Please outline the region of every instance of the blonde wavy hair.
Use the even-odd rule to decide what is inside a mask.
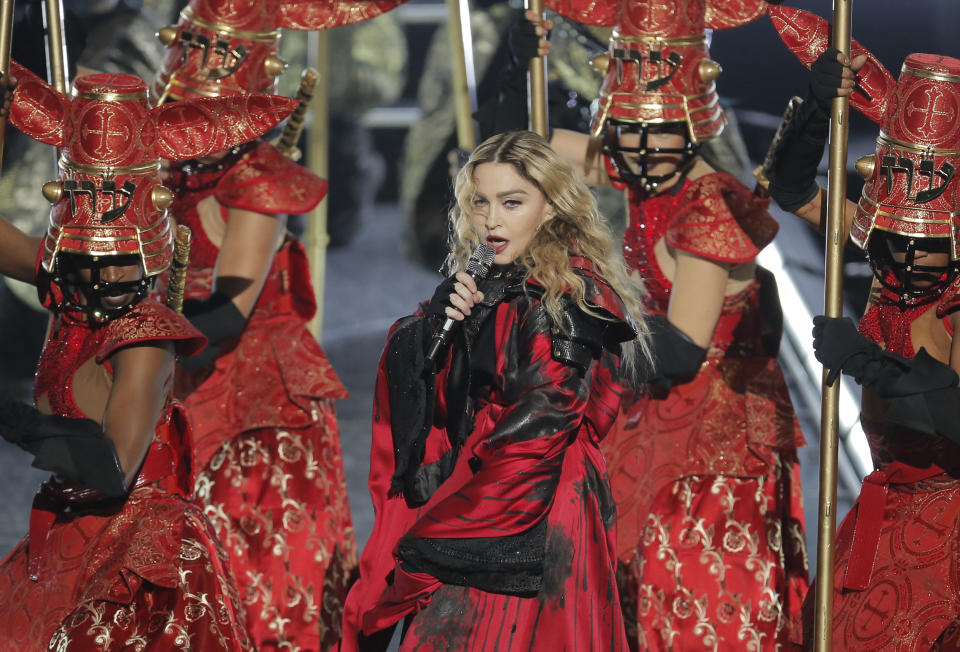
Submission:
[[[622,345],[622,364],[631,375],[639,365],[639,356],[648,361],[647,333],[640,305],[642,285],[627,274],[621,253],[599,211],[595,197],[570,164],[559,156],[540,135],[528,131],[512,131],[493,136],[478,146],[458,174],[455,183],[455,203],[449,212],[450,228],[449,252],[445,265],[447,273],[452,274],[465,269],[471,253],[480,242],[470,220],[476,188],[474,178],[475,169],[483,163],[507,163],[513,165],[518,173],[541,191],[554,210],[554,216],[540,225],[526,252],[516,262],[525,269],[525,278],[533,280],[545,290],[541,302],[553,324],[562,329],[561,314],[564,296],[568,293],[584,312],[602,318],[586,301],[584,280],[572,271],[569,255],[571,247],[591,261],[599,274],[619,295],[639,334],[638,338]]]

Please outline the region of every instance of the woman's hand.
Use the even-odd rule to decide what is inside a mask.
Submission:
[[[5,119],[9,117],[10,109],[13,98],[13,92],[17,85],[17,79],[11,75],[0,73],[0,87],[3,93],[3,103],[0,107],[0,119]]]
[[[471,314],[471,308],[483,300],[483,293],[478,291],[475,280],[465,272],[461,271],[456,274],[457,283],[453,286],[454,292],[449,295],[449,305],[445,309],[446,316],[460,322]]]
[[[826,115],[830,114],[832,100],[836,97],[846,97],[851,95],[857,87],[858,79],[856,73],[863,67],[868,57],[863,54],[856,57],[851,61],[848,57],[835,48],[830,48],[822,53],[811,66],[810,89],[819,107]]]
[[[526,21],[520,21],[511,31],[509,37],[509,43],[511,51],[517,61],[524,64],[532,58],[537,57],[544,57],[548,55],[550,49],[549,34],[553,27],[553,20],[545,20],[533,10],[526,10],[524,14]]]
[[[444,280],[437,288],[427,308],[427,315],[444,315],[460,322],[471,313],[472,307],[483,300],[483,293],[478,291],[475,280],[465,272],[461,271],[454,276]]]

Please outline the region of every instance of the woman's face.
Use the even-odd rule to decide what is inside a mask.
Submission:
[[[494,264],[502,265],[511,263],[525,253],[540,225],[554,216],[554,209],[539,188],[519,174],[515,167],[509,163],[488,162],[478,165],[474,170],[475,193],[472,202],[470,221],[481,241],[485,242],[495,250]]]
[[[142,266],[138,262],[130,264],[102,266],[99,271],[99,280],[108,283],[114,283],[140,280],[143,276]],[[103,308],[118,308],[127,305],[134,300],[136,292],[127,292],[122,294],[101,296],[100,301]],[[78,278],[84,283],[91,283],[93,278],[92,268],[84,266],[77,269]],[[81,292],[79,298],[82,303],[86,304],[86,298]]]
[[[932,269],[912,269],[911,283],[915,288],[926,288],[941,284],[943,280],[943,273],[947,271],[950,261],[950,255],[944,248],[945,242],[924,242],[924,239],[917,239],[917,245],[914,252],[913,265],[922,268],[934,268]],[[887,238],[887,246],[891,256],[895,262],[903,264],[907,260],[906,245],[906,238]]]
[[[682,160],[682,153],[651,153],[645,155],[647,163],[647,174],[652,177],[667,175],[676,171]],[[658,131],[651,128],[647,135],[647,147],[651,149],[683,149],[686,144],[685,136],[675,133]],[[641,138],[639,133],[633,132],[624,132],[619,135],[619,143],[621,147],[635,149],[640,147]],[[639,163],[640,154],[632,152],[624,152],[624,158],[631,169],[636,174],[640,174],[641,169]]]

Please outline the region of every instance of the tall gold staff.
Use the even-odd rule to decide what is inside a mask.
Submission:
[[[472,35],[468,0],[447,0],[449,20],[448,29],[452,58],[453,91],[456,120],[458,148],[462,151],[470,152],[476,147],[476,138],[472,115],[476,108],[476,79],[473,64]]]
[[[313,98],[311,122],[307,137],[308,168],[322,178],[328,178],[329,158],[328,130],[329,126],[329,106],[327,74],[330,69],[329,60],[329,35],[326,30],[310,32],[307,38],[308,46],[308,63],[320,73]],[[328,211],[328,200],[323,198],[308,221],[305,237],[305,244],[308,255],[311,279],[317,304],[317,312],[307,327],[319,341],[322,334],[326,255],[329,238],[327,231]]]
[[[66,49],[66,43],[63,30],[62,9],[62,0],[45,0],[43,7],[43,16],[46,40],[46,48],[48,63],[49,82],[61,93],[68,96],[67,70],[66,65],[67,58]]]
[[[840,383],[836,381],[831,387],[826,384],[827,369],[823,369],[818,520],[818,551],[815,604],[815,651],[829,652],[832,648],[834,537],[835,533],[838,451],[839,396]],[[843,248],[847,235],[844,231],[846,191],[846,170],[849,124],[849,97],[836,97],[832,103],[829,148],[829,165],[827,199],[828,208],[826,242],[825,313],[827,317],[842,317],[842,268]],[[834,0],[832,44],[849,58],[851,48],[851,28],[852,0]]]
[[[5,75],[9,74],[10,64],[10,55],[12,39],[14,0],[0,0],[0,72]],[[0,118],[0,169],[2,169],[2,156],[4,140],[4,133],[7,120],[5,116]]]
[[[529,62],[529,78],[528,91],[530,130],[537,133],[545,138],[547,137],[547,62],[546,57],[534,57]],[[542,23],[543,17],[543,0],[527,0],[527,9],[531,10],[539,16]]]

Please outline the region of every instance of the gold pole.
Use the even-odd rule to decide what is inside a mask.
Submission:
[[[8,74],[10,67],[10,55],[12,39],[14,0],[0,0],[0,70],[4,75]],[[2,170],[2,156],[4,140],[4,135],[7,119],[4,117],[0,119],[0,170]]]
[[[63,29],[63,19],[62,0],[45,0],[43,11],[44,24],[46,32],[46,48],[47,52],[50,82],[61,94],[68,95],[68,84],[66,63],[67,59],[66,46]]]
[[[825,382],[827,370],[823,370],[818,521],[818,550],[815,604],[815,640],[814,649],[818,652],[831,652],[832,642],[834,541],[836,521],[837,468],[838,463],[839,379],[830,387]],[[828,208],[826,241],[825,314],[829,317],[842,317],[842,272],[843,250],[847,235],[844,231],[846,195],[846,170],[849,124],[849,101],[845,96],[833,99],[829,145]],[[850,55],[852,0],[834,0],[832,44],[846,56]]]
[[[312,103],[312,123],[307,136],[308,166],[316,174],[324,178],[328,178],[329,160],[328,135],[329,123],[328,74],[330,69],[329,60],[329,36],[325,30],[310,33],[308,40],[308,52],[311,48],[315,54],[313,66],[319,73],[319,80],[316,86]],[[327,230],[328,204],[325,198],[319,204],[310,218],[306,229],[305,240],[311,274],[311,279],[317,303],[317,312],[308,327],[319,342],[322,334],[326,254],[329,238]]]
[[[546,57],[533,57],[529,63],[529,81],[528,88],[530,129],[545,138],[547,137],[547,100],[546,75],[547,62]],[[542,20],[544,16],[542,0],[527,0],[527,8],[537,14]]]
[[[452,61],[453,92],[456,120],[458,148],[470,153],[476,146],[467,73],[463,23],[459,0],[447,0],[448,12],[448,31],[451,49]]]

